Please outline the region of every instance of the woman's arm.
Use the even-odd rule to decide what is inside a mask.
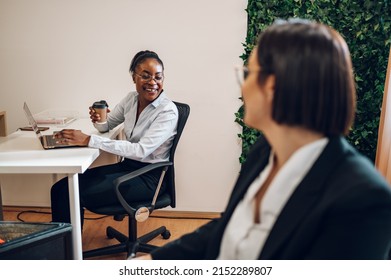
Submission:
[[[98,148],[105,151],[124,157],[135,160],[141,161],[159,148],[162,144],[175,135],[175,131],[178,119],[178,115],[174,111],[168,110],[162,112],[156,118],[148,129],[138,142],[131,142],[127,140],[113,140],[96,135],[92,135],[89,144],[90,147]]]

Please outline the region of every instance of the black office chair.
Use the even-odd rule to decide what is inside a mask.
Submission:
[[[175,193],[175,189],[174,156],[177,145],[188,118],[190,111],[190,107],[185,103],[174,102],[178,109],[179,115],[177,130],[170,152],[169,162],[155,163],[146,166],[140,169],[123,176],[115,180],[115,190],[119,201],[118,205],[96,209],[88,209],[97,214],[109,215],[113,216],[117,220],[122,220],[124,216],[128,216],[128,237],[110,226],[106,228],[106,234],[108,238],[115,238],[121,243],[101,248],[83,252],[83,257],[88,258],[97,256],[127,252],[127,256],[134,256],[138,252],[151,252],[156,246],[148,244],[149,241],[160,235],[167,240],[171,235],[164,225],[140,237],[137,237],[137,222],[145,221],[154,210],[170,206],[174,208],[176,206]],[[124,182],[152,170],[157,168],[162,168],[161,176],[154,196],[152,201],[136,201],[129,204],[125,200],[119,190],[119,186]],[[166,186],[165,192],[159,194],[160,188],[164,179]]]

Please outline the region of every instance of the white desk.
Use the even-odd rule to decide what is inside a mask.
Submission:
[[[70,199],[70,209],[72,229],[72,238],[74,259],[82,260],[82,246],[79,195],[78,174],[86,171],[99,155],[100,151],[97,149],[83,147],[77,148],[71,148],[44,150],[41,145],[34,132],[18,131],[5,137],[0,137],[0,174],[64,174],[68,176]],[[66,128],[70,128],[81,129],[84,133],[91,134],[96,134],[113,139],[118,137],[122,130],[122,125],[107,133],[101,134],[94,128],[90,119],[79,119],[67,125]],[[43,132],[50,135],[53,131],[62,129],[66,127],[52,126],[50,130]]]

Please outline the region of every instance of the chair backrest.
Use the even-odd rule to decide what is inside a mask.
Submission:
[[[167,190],[171,198],[171,202],[170,206],[174,208],[176,206],[175,191],[175,164],[174,159],[176,148],[190,113],[190,106],[186,104],[174,101],[174,102],[178,109],[178,115],[179,113],[177,128],[177,133],[173,140],[172,147],[170,151],[170,156],[169,160],[174,164],[169,167],[165,176],[165,182]]]

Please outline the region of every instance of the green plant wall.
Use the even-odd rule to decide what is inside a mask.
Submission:
[[[256,43],[259,33],[279,18],[285,19],[295,17],[310,19],[324,23],[339,31],[346,41],[351,53],[355,76],[357,95],[357,108],[355,122],[350,133],[347,138],[359,151],[373,161],[375,160],[380,112],[391,40],[391,1],[343,0],[325,0],[321,1],[309,0],[270,0],[265,1],[255,0],[248,0],[247,12],[248,16],[248,27],[246,40],[244,44],[244,52],[241,56],[245,64],[252,49]],[[239,161],[243,162],[249,149],[259,136],[259,132],[245,126],[242,120],[243,116],[243,106],[235,113],[235,122],[242,126],[242,133],[238,135],[242,142],[242,153]]]

